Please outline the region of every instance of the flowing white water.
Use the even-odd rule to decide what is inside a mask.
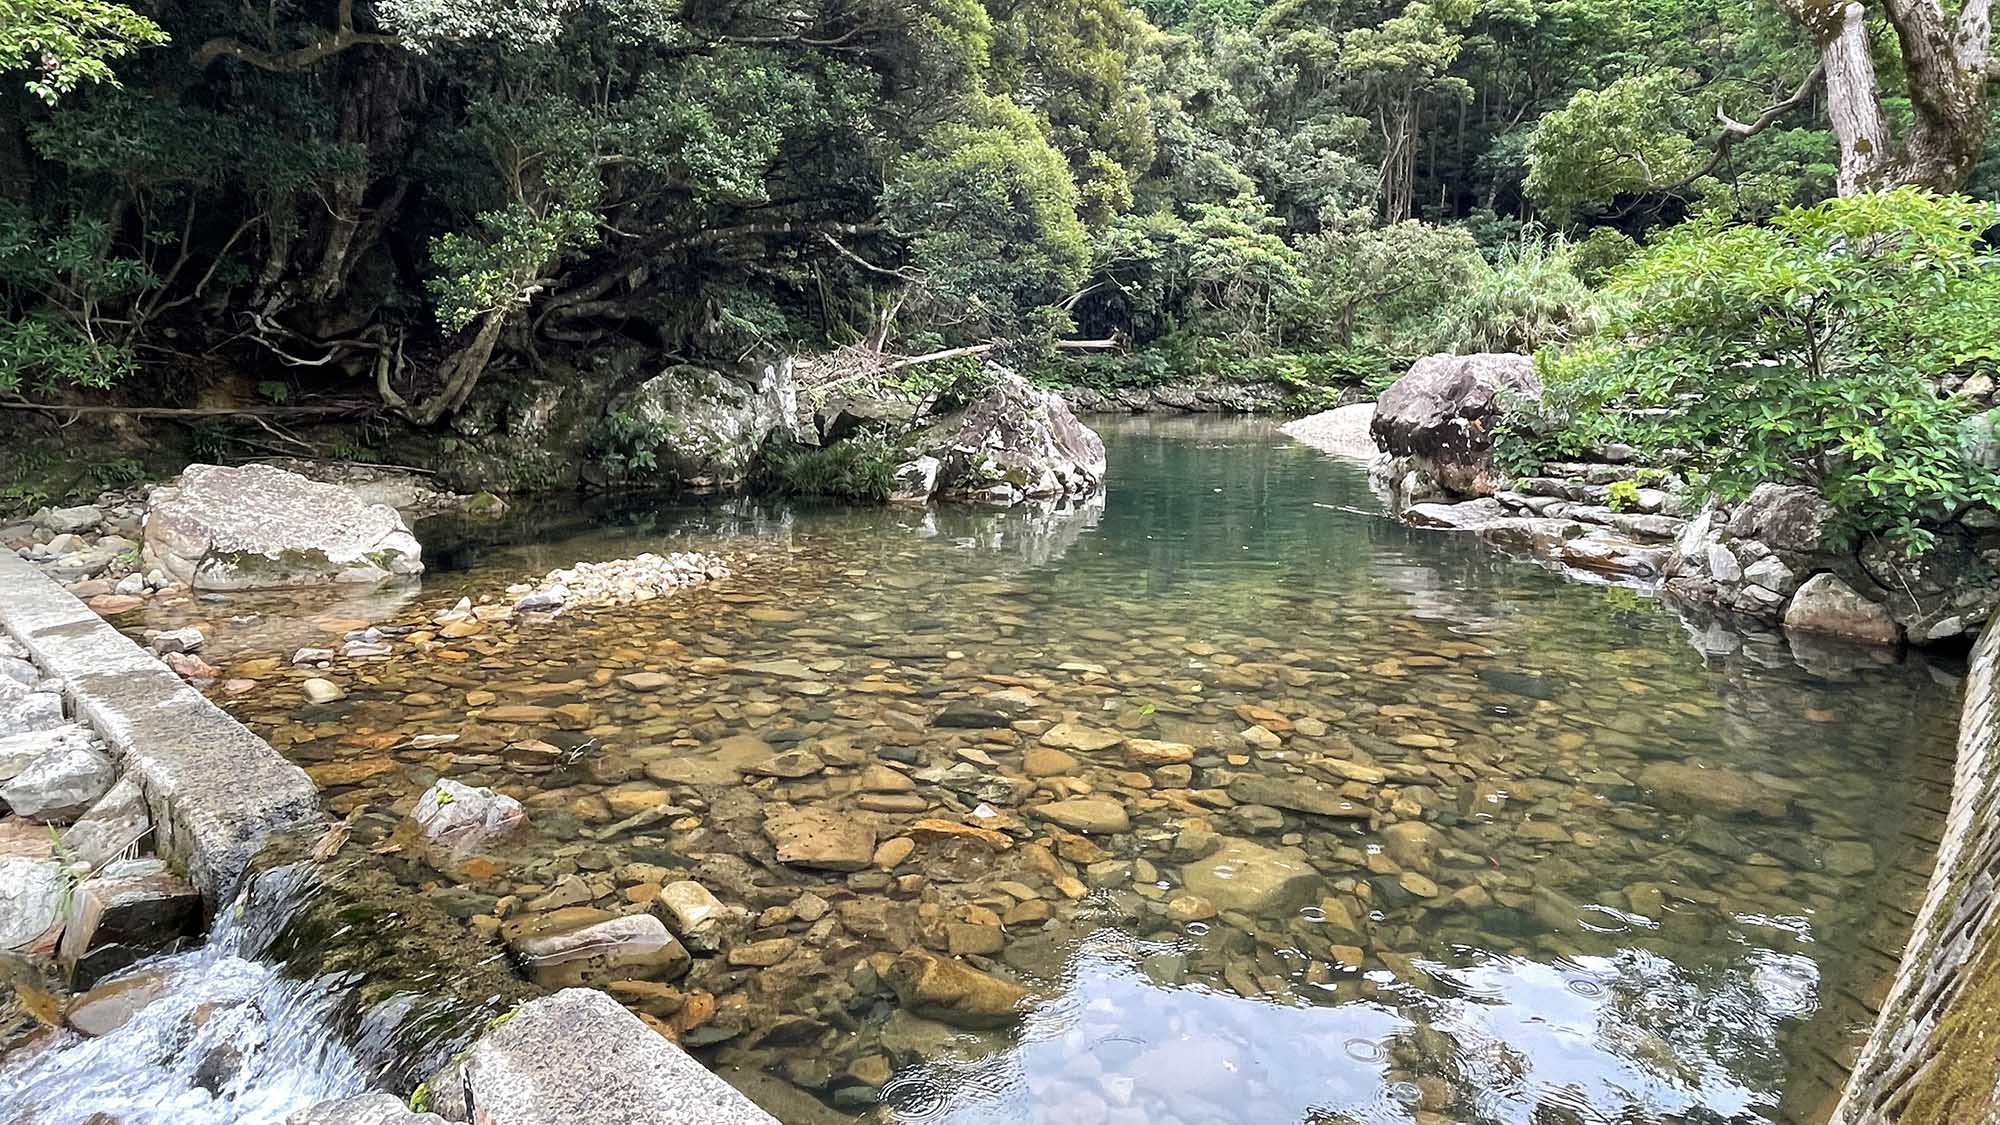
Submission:
[[[289,1113],[327,1099],[357,1094],[369,1088],[369,1077],[333,1025],[333,1014],[348,990],[341,980],[299,981],[282,976],[277,966],[243,956],[244,927],[232,909],[218,918],[209,942],[196,950],[146,961],[125,975],[159,980],[158,996],[111,1033],[91,1040],[66,1030],[0,1064],[0,1121],[13,1125],[74,1125],[111,1120],[121,1125],[254,1125],[281,1122]]]

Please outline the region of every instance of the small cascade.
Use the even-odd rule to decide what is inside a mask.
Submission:
[[[0,1066],[0,1119],[12,1125],[82,1125],[86,1122],[240,1125],[282,1121],[287,1114],[326,1099],[364,1092],[372,1083],[355,1051],[334,1031],[349,988],[340,978],[289,979],[277,965],[245,955],[246,928],[237,910],[219,916],[208,942],[195,950],[151,959],[118,978],[126,987],[100,1003],[132,1003],[138,1009],[118,1027],[93,1039],[65,1029]]]
[[[100,1033],[89,1037],[68,1025],[0,1060],[0,1125],[251,1125],[281,1122],[290,1114],[323,1101],[380,1089],[406,1094],[466,1045],[497,1016],[534,992],[485,946],[476,944],[421,897],[402,893],[370,858],[348,854],[336,863],[307,858],[314,838],[281,835],[267,842],[236,900],[219,914],[200,948],[153,957],[100,984],[69,1013],[68,1021]]]

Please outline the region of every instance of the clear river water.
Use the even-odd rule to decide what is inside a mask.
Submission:
[[[239,596],[155,607],[145,625],[205,624],[209,659],[240,684],[217,700],[314,774],[330,806],[405,886],[497,941],[538,926],[644,909],[663,883],[691,877],[744,914],[721,956],[699,956],[686,978],[612,989],[786,1121],[1151,1123],[1192,1122],[1812,1122],[1823,1119],[1906,937],[1949,791],[1955,670],[1861,657],[1807,668],[1770,637],[1700,652],[1675,612],[1628,589],[1578,584],[1450,534],[1407,529],[1383,515],[1360,468],[1287,441],[1269,420],[1096,419],[1109,447],[1110,485],[1102,504],[1055,513],[725,502],[527,509],[495,524],[420,526],[431,568],[419,589],[360,598]],[[291,652],[369,625],[419,625],[463,596],[509,603],[505,587],[575,562],[685,548],[729,557],[733,577],[644,605],[513,622],[318,669],[290,665]],[[915,1015],[882,980],[887,957],[924,945],[1027,988],[1025,1016],[1002,1027],[970,1028]],[[499,788],[527,805],[528,831],[490,856],[450,864],[409,845],[399,821],[437,777]],[[859,871],[779,864],[763,823],[777,806],[826,810],[883,845]],[[310,705],[297,687],[310,674],[340,683],[345,699]],[[983,826],[987,836],[920,826],[926,820]],[[666,676],[639,691],[620,678],[643,670]],[[1053,795],[1077,812],[1054,820],[1039,811]]]

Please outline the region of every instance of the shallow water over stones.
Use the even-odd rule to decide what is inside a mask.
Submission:
[[[1405,528],[1379,515],[1360,470],[1287,443],[1268,421],[1140,420],[1105,423],[1112,484],[1103,505],[1054,514],[711,505],[649,511],[571,510],[456,532],[420,528],[433,568],[418,591],[343,604],[245,597],[156,606],[147,626],[206,623],[221,703],[306,768],[396,877],[481,932],[516,938],[552,916],[566,922],[701,907],[686,976],[609,986],[786,1120],[1139,1122],[1286,1121],[1812,1121],[1825,1112],[1905,936],[1949,789],[1952,670],[1869,658],[1813,675],[1768,639],[1704,660],[1672,614],[1626,590],[1577,586],[1453,536]],[[642,606],[503,623],[434,647],[293,668],[290,655],[365,625],[424,624],[434,612],[575,561],[692,548],[728,557],[733,577]],[[501,790],[526,806],[528,829],[488,855],[453,859],[417,847],[401,819],[437,778]],[[334,681],[339,699],[307,703],[307,676]],[[688,879],[720,900],[722,921],[679,885]],[[990,975],[953,977],[951,954]]]

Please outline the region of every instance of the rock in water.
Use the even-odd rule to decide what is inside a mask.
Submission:
[[[153,490],[145,543],[172,578],[200,590],[230,590],[336,583],[374,584],[423,571],[420,546],[396,510],[383,504],[367,504],[349,488],[314,481],[264,464],[229,467],[196,464],[184,470],[176,486]]]
[[[1108,797],[1080,797],[1050,802],[1027,809],[1030,814],[1074,831],[1090,834],[1106,835],[1127,832],[1131,827],[1129,815],[1123,805]]]
[[[1886,606],[1863,597],[1833,573],[1822,573],[1812,577],[1800,586],[1785,614],[1784,625],[1787,631],[1829,636],[1865,644],[1892,646],[1899,643],[1902,631]]]
[[[1088,497],[1102,490],[1106,466],[1102,438],[1078,420],[1060,395],[1033,387],[1019,375],[1004,369],[990,390],[964,410],[941,421],[923,442],[942,463],[936,484],[944,494],[1008,503],[1029,499],[1058,499]]]
[[[1211,855],[1183,867],[1183,881],[1186,891],[1212,902],[1219,910],[1233,910],[1255,915],[1287,910],[1309,901],[1319,890],[1320,878],[1302,849],[1292,847],[1272,848],[1244,839],[1229,839]]]
[[[688,971],[692,958],[655,915],[634,914],[563,931],[517,938],[512,944],[513,951],[537,983],[547,988],[598,986],[612,980],[647,979],[674,980]]]
[[[792,376],[792,360],[785,358],[738,377],[691,365],[673,366],[648,380],[612,407],[633,419],[654,442],[649,448],[661,469],[684,483],[711,485],[742,482],[766,441],[774,435],[796,436],[797,393]]]
[[[762,830],[775,847],[779,862],[796,866],[838,871],[858,871],[872,864],[877,835],[873,826],[829,810],[773,806],[766,814]]]
[[[1790,794],[1772,788],[1751,775],[1724,768],[1707,768],[1688,762],[1656,762],[1645,767],[1637,777],[1638,785],[1651,792],[1659,802],[1670,807],[1708,812],[1724,816],[1751,816],[1779,820],[1789,814]]]
[[[483,787],[475,788],[447,779],[441,779],[427,790],[412,813],[412,818],[425,837],[449,848],[456,857],[474,854],[506,838],[526,822],[525,812],[518,801]]]
[[[1538,400],[1542,390],[1530,356],[1507,353],[1481,353],[1461,356],[1440,353],[1419,360],[1379,398],[1369,429],[1376,442],[1393,457],[1408,458],[1422,466],[1447,490],[1464,495],[1491,495],[1499,481],[1492,461],[1492,438],[1509,396]]]
[[[896,958],[885,976],[903,1006],[918,1015],[967,1028],[999,1027],[1015,1021],[1028,994],[1025,988],[957,962],[914,948]]]

